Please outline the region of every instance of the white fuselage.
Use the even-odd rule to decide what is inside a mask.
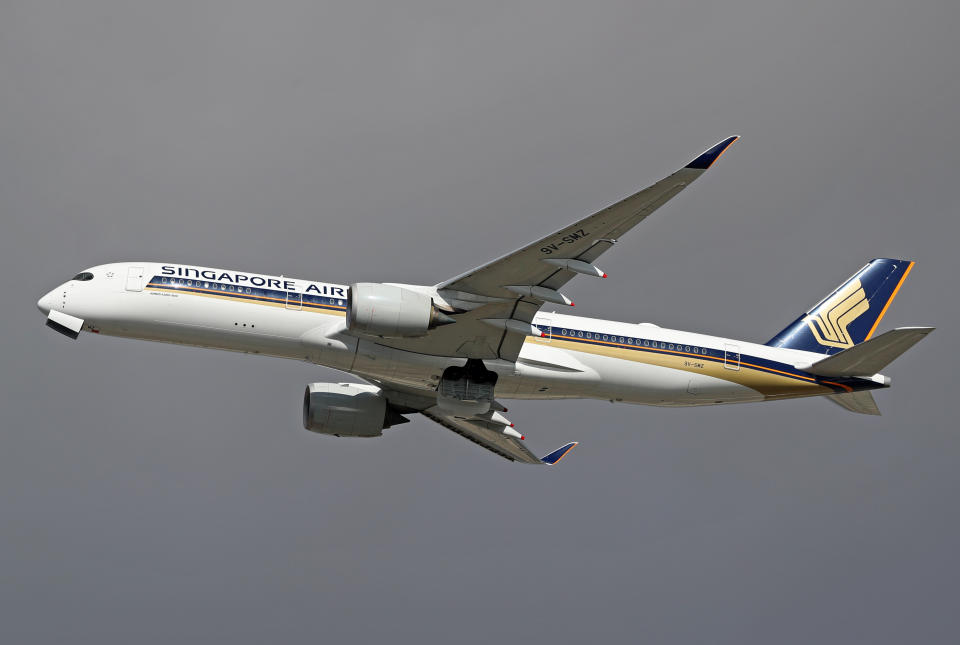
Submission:
[[[378,338],[353,335],[346,330],[347,286],[241,272],[145,262],[109,264],[93,268],[97,278],[86,282],[71,280],[46,295],[38,304],[42,311],[58,311],[83,321],[83,330],[96,333],[295,359],[327,366],[371,380],[383,380],[426,392],[435,391],[444,368],[463,363],[464,358],[409,352],[381,345]],[[517,361],[484,360],[486,367],[497,372],[496,397],[506,399],[594,398],[654,405],[683,406],[830,394],[879,386],[879,382],[863,379],[843,381],[817,378],[793,367],[813,362],[822,355],[661,328],[651,324],[632,324],[541,312],[534,322],[547,336],[527,339]]]

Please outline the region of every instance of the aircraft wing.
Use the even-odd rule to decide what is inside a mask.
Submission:
[[[538,330],[529,328],[535,316],[545,302],[571,305],[571,301],[557,290],[579,273],[601,277],[607,276],[592,263],[617,242],[619,238],[676,195],[708,169],[738,137],[731,136],[718,143],[666,178],[610,206],[500,258],[436,285],[437,293],[447,304],[457,323],[436,328],[424,337],[416,339],[383,339],[382,344],[426,354],[515,361],[527,335],[537,335]]]
[[[420,412],[425,416],[471,441],[506,459],[524,463],[554,465],[576,446],[578,442],[571,442],[541,458],[539,458],[526,447],[522,440],[505,434],[493,425],[479,420],[459,417],[446,413],[435,406]]]
[[[436,392],[427,392],[381,379],[366,379],[371,383],[381,387],[393,409],[404,415],[418,412],[476,444],[506,459],[523,463],[554,465],[579,443],[571,442],[539,458],[526,447],[524,439],[502,415],[492,413],[476,417],[464,417],[453,414],[438,407]],[[507,411],[502,405],[497,403],[495,409]]]

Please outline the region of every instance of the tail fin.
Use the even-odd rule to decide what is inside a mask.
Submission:
[[[870,338],[902,284],[914,265],[913,261],[883,258],[871,261],[832,293],[767,342],[768,346],[791,348],[831,355],[849,348]]]

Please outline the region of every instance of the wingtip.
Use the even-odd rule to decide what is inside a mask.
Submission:
[[[564,458],[572,449],[578,445],[578,442],[571,442],[541,458],[541,462],[542,462],[548,465],[554,465]]]
[[[705,170],[709,169],[731,144],[740,138],[739,135],[734,135],[721,141],[701,154],[688,164],[685,168]]]

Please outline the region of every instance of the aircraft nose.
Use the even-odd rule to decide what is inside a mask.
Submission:
[[[38,308],[44,315],[48,315],[53,303],[53,292],[49,292],[39,299],[37,303]]]

